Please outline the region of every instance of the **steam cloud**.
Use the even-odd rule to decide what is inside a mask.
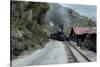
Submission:
[[[66,27],[70,21],[69,20],[67,16],[68,14],[67,13],[67,9],[66,9],[60,5],[55,3],[51,3],[49,4],[50,8],[49,11],[47,13],[46,17],[48,21],[53,23],[54,25],[53,30],[58,31],[59,29],[63,29],[65,25]]]

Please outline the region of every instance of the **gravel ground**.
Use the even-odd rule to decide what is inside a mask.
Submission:
[[[97,58],[97,54],[94,52],[89,50],[85,50],[79,47],[78,47],[76,43],[72,41],[69,42],[82,53],[89,59],[93,62],[95,62]]]

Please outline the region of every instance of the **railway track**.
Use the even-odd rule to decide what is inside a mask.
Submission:
[[[71,50],[67,44],[66,47],[67,48],[65,48],[67,52],[68,56],[68,62],[71,63],[77,62],[77,60],[73,54]]]
[[[90,62],[90,60],[83,54],[72,45],[67,42],[64,42],[65,46],[66,46],[66,50],[68,55],[68,61],[69,63],[82,62]]]

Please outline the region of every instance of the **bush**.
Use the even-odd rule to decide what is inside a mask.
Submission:
[[[91,44],[90,40],[85,40],[82,44],[82,48],[89,49],[91,49]]]

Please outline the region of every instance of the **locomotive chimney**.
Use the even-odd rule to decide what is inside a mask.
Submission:
[[[64,29],[63,24],[61,24],[60,26],[59,24],[61,31],[62,33],[63,31],[63,27]]]

